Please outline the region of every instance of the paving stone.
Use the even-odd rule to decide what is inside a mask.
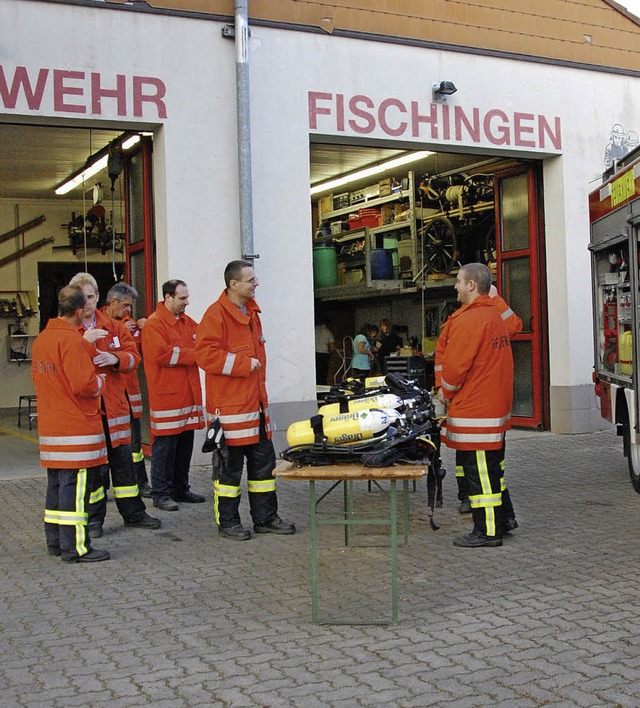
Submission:
[[[640,619],[637,615],[640,518],[619,439],[610,430],[582,436],[514,435],[507,441],[507,477],[520,525],[500,549],[455,549],[451,539],[470,528],[470,520],[457,514],[455,478],[449,473],[444,481],[444,508],[435,515],[441,531],[429,530],[424,483],[410,495],[412,526],[409,546],[399,549],[400,622],[398,626],[315,626],[310,623],[308,489],[303,483],[278,483],[281,514],[297,523],[300,532],[290,537],[262,536],[240,545],[218,537],[211,518],[211,503],[184,507],[175,515],[161,514],[165,527],[154,533],[125,528],[112,503],[109,507],[105,536],[95,546],[111,550],[113,559],[105,564],[68,566],[46,555],[42,529],[45,477],[0,481],[3,509],[0,519],[0,705],[12,708],[151,705],[169,708],[206,705],[225,708],[411,706],[536,708],[544,704],[558,706],[640,705]],[[389,612],[388,547],[343,549],[340,530],[322,526],[322,613],[374,617]],[[194,490],[212,497],[207,468],[193,469]],[[382,509],[386,498],[381,492],[366,493],[366,486],[357,491],[359,503]],[[325,514],[340,512],[341,494],[324,499]],[[388,542],[383,533],[358,537],[358,542]],[[453,453],[444,449],[445,466],[453,470]],[[246,522],[250,517],[245,493],[240,508]]]

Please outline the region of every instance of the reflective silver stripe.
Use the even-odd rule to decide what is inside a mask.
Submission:
[[[260,412],[258,411],[244,414],[227,415],[223,415],[219,416],[220,422],[224,424],[234,424],[239,423],[250,422],[258,420],[260,416]]]
[[[198,405],[194,405],[183,408],[159,411],[150,409],[150,418],[165,418],[189,415],[189,414],[202,412],[202,406]]]
[[[131,405],[131,411],[134,413],[141,413],[143,410],[143,406],[141,405]]]
[[[129,415],[123,416],[115,418],[108,419],[108,424],[110,428],[114,426],[126,424],[130,423],[130,417]]]
[[[130,394],[129,397],[130,402],[141,402],[142,400],[142,395],[140,394]]]
[[[89,503],[93,504],[99,501],[105,497],[105,491],[103,486],[101,486],[96,490],[95,490],[90,494]]]
[[[170,367],[174,366],[178,363],[180,352],[180,348],[178,347],[174,347],[173,350],[171,358],[169,362]]]
[[[241,494],[241,488],[239,487],[228,485],[222,485],[216,480],[214,483],[214,495],[231,498],[238,498]]]
[[[514,314],[511,308],[510,307],[501,314],[501,318],[504,320],[508,319],[508,318]]]
[[[88,520],[88,513],[52,510],[45,509],[44,520],[48,523],[52,523],[62,525],[71,525],[86,524]]]
[[[129,363],[124,372],[128,372],[132,370],[135,364],[135,360],[132,354],[131,353],[127,353],[129,358]]]
[[[501,505],[502,501],[501,498],[501,494],[490,494],[470,495],[469,497],[473,507],[475,501],[475,506],[480,507],[490,506],[495,507]]]
[[[435,371],[441,371],[443,367],[442,365],[435,365],[434,368]]]
[[[111,441],[123,439],[131,437],[131,433],[130,428],[126,430],[116,431],[110,433],[110,437]]]
[[[139,494],[139,489],[137,485],[127,486],[113,487],[114,495],[115,498],[128,498],[137,497]]]
[[[226,439],[237,439],[253,437],[259,435],[259,426],[254,428],[248,428],[240,430],[225,430],[224,433]]]
[[[441,383],[442,387],[447,389],[448,390],[452,391],[456,391],[460,390],[461,386],[454,386],[448,383],[443,379],[442,379]]]
[[[41,445],[51,445],[60,446],[71,445],[75,446],[80,445],[93,445],[105,442],[104,434],[99,434],[97,435],[75,436],[42,436],[38,439]]]
[[[236,355],[233,353],[228,353],[226,357],[224,365],[222,371],[222,375],[230,375],[232,371],[235,361]]]
[[[46,451],[41,451],[40,455],[40,459],[44,461],[79,462],[87,460],[94,460],[107,456],[107,450],[105,446],[99,450],[95,450],[75,452],[66,452],[56,451],[52,452]]]
[[[152,430],[164,430],[179,429],[185,426],[195,424],[201,424],[204,419],[197,417],[191,417],[187,418],[182,418],[174,421],[162,423],[157,423],[153,420],[149,423]]]
[[[448,417],[447,420],[449,425],[457,427],[469,427],[473,428],[482,427],[490,427],[490,428],[502,426],[506,423],[510,416],[506,416],[501,418],[456,418]]]
[[[96,393],[95,393],[93,397],[98,397],[101,393],[104,386],[104,381],[102,377],[98,376],[96,376],[96,378],[98,382],[98,389]]]
[[[503,434],[501,433],[487,433],[483,434],[479,433],[474,434],[454,432],[447,428],[442,430],[444,435],[450,441],[464,443],[497,443],[502,442]]]
[[[257,492],[259,493],[272,492],[276,490],[276,479],[268,479],[266,480],[247,480],[247,487],[249,492]]]

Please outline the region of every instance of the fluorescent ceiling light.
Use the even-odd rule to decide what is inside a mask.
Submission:
[[[138,143],[141,139],[139,133],[130,137],[122,143],[122,149],[126,151]]]
[[[75,188],[83,184],[89,179],[107,167],[108,163],[109,154],[107,145],[87,160],[87,166],[82,170],[69,178],[55,189],[55,194],[60,196],[66,194]],[[120,145],[125,152],[130,149],[140,142],[141,138],[141,134],[134,134],[126,138]],[[125,136],[122,136],[110,144],[116,144]],[[152,135],[149,133],[142,133],[142,135]]]
[[[108,160],[108,154],[106,154],[97,161],[91,164],[76,176],[70,179],[55,189],[55,194],[59,195],[63,195],[80,185],[102,170],[106,168]]]
[[[312,196],[321,192],[326,192],[369,177],[424,159],[434,153],[431,151],[418,151],[409,153],[372,167],[363,169],[336,179],[312,186],[310,192]]]

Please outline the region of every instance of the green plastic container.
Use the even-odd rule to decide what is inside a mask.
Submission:
[[[315,288],[330,287],[338,285],[337,255],[335,247],[328,245],[314,247],[313,252],[313,270]]]

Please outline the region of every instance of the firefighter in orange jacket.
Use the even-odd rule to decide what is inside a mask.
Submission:
[[[92,562],[109,560],[109,551],[93,549],[87,533],[88,509],[93,477],[100,478],[100,469],[107,463],[107,452],[100,411],[99,398],[104,388],[104,377],[97,375],[91,358],[93,347],[80,336],[77,329],[82,319],[85,301],[81,288],[68,286],[60,290],[58,307],[59,317],[49,320],[45,329],[34,341],[32,352],[32,376],[37,398],[40,457],[42,466],[47,468],[47,489],[45,515],[45,534],[49,556],[60,556],[64,562]]]
[[[448,405],[446,424],[442,432],[445,443],[457,451],[457,460],[461,464],[468,487],[474,526],[471,533],[454,540],[454,545],[464,547],[501,546],[503,529],[501,489],[501,480],[504,461],[504,435],[509,426],[513,394],[513,361],[507,325],[490,298],[491,274],[485,264],[474,263],[461,266],[455,286],[462,307],[449,317],[440,375],[439,399]]]
[[[279,518],[274,476],[275,457],[269,418],[266,384],[266,354],[259,307],[255,301],[255,289],[259,284],[250,261],[236,260],[226,266],[224,274],[226,289],[207,310],[198,328],[196,343],[196,360],[205,373],[207,413],[219,420],[224,433],[229,459],[218,471],[214,484],[214,512],[220,535],[233,540],[248,540],[252,533],[242,526],[239,513],[241,476],[245,457],[247,461],[247,474],[250,509],[255,533],[294,534],[295,526]]]
[[[102,396],[103,424],[107,443],[109,467],[116,505],[126,525],[154,530],[161,527],[161,521],[148,515],[136,481],[132,457],[129,406],[126,396],[123,375],[137,368],[140,358],[133,340],[125,325],[96,310],[99,296],[95,279],[88,273],[77,273],[70,282],[82,288],[86,301],[82,322],[79,328],[86,340],[94,345],[96,352],[93,361],[97,371],[105,374],[107,385]],[[106,515],[106,496],[104,487],[109,483],[106,477],[104,484],[93,490],[89,510],[89,533],[92,538],[102,537],[104,520]]]
[[[189,301],[188,287],[184,281],[173,278],[162,285],[163,301],[158,303],[155,311],[148,319],[142,331],[142,342],[149,399],[151,432],[153,436],[151,468],[151,487],[154,506],[166,511],[176,511],[180,508],[176,502],[203,503],[205,497],[190,491],[189,472],[194,441],[194,430],[202,428],[204,423],[200,377],[194,353],[197,322],[184,313]]]
[[[144,455],[142,451],[141,422],[143,411],[143,404],[137,368],[123,374],[127,399],[129,403],[130,413],[132,456],[137,483],[142,497],[151,497],[151,491],[147,474]],[[141,330],[146,322],[146,318],[141,318],[136,321],[131,316],[132,306],[138,294],[135,288],[125,282],[118,282],[109,289],[106,298],[106,304],[101,310],[105,315],[123,323],[130,333],[134,340],[138,354],[141,354]]]
[[[522,331],[522,321],[509,306],[503,298],[499,296],[495,286],[491,285],[489,296],[507,327],[510,338]],[[503,463],[503,475],[501,479],[503,514],[503,532],[509,532],[519,527],[504,476],[504,461]],[[472,512],[469,500],[469,495],[462,465],[456,453],[456,465],[455,474],[458,490],[458,498],[460,502],[459,512],[463,514]],[[447,331],[449,319],[442,326],[434,354],[435,386],[437,391],[441,385],[442,358],[448,337]]]

